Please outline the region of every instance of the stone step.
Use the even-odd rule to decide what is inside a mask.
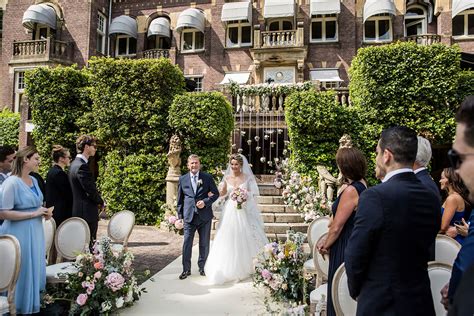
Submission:
[[[286,234],[287,230],[292,230],[296,232],[299,232],[306,233],[308,228],[309,224],[305,223],[264,223],[266,233],[282,234]]]
[[[283,197],[281,196],[258,196],[257,199],[257,203],[262,204],[283,204],[284,202]]]
[[[261,212],[266,213],[272,212],[275,213],[295,213],[293,208],[282,204],[259,204],[258,207]]]
[[[275,175],[261,174],[263,175],[256,175],[257,182],[258,184],[263,183],[273,183],[274,179],[275,179]]]
[[[299,213],[281,213],[267,212],[261,214],[264,222],[267,223],[300,223],[304,222],[304,220]]]
[[[277,189],[273,184],[260,184],[259,186],[259,190],[260,196],[281,196],[281,189]]]

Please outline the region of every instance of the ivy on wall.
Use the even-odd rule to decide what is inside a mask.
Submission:
[[[0,112],[0,145],[4,145],[9,146],[16,147],[18,146],[19,134],[20,114],[11,112],[9,109],[5,109]]]

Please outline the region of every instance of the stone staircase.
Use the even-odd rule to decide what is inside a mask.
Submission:
[[[265,175],[261,176],[257,176],[260,195],[257,201],[264,222],[266,234],[269,240],[286,240],[286,231],[291,229],[296,232],[301,232],[306,233],[309,225],[305,223],[302,217],[290,207],[284,205],[283,199],[281,196],[281,190],[276,188],[273,184],[273,180],[274,176]],[[211,234],[213,238],[219,220],[214,220]]]

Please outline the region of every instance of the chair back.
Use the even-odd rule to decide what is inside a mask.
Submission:
[[[18,278],[20,270],[21,251],[19,242],[16,237],[9,235],[0,235],[0,292],[8,291],[8,295],[7,300],[10,314],[15,315],[16,308],[15,307],[15,288]]]
[[[313,246],[313,255],[314,265],[317,272],[318,277],[322,278],[323,279],[327,279],[328,275],[329,265],[329,256],[324,257],[318,252],[317,245],[320,240],[327,237],[327,233],[324,233]]]
[[[441,303],[441,295],[440,290],[449,282],[451,275],[451,265],[434,261],[428,263],[428,272],[430,280],[431,287],[431,291],[433,299],[435,310],[437,316],[442,316],[446,315],[446,311],[444,307]]]
[[[56,230],[56,225],[55,221],[52,217],[48,220],[43,219],[43,227],[45,239],[45,247],[46,257],[48,261],[50,255],[50,251],[54,241],[54,237]]]
[[[68,260],[74,260],[78,254],[83,252],[89,247],[90,237],[90,232],[89,227],[86,221],[81,218],[77,217],[72,217],[61,223],[56,232],[55,241],[56,250],[58,251],[58,256],[62,257]]]
[[[349,292],[346,273],[344,263],[336,270],[333,280],[332,287],[332,297],[336,315],[356,315],[357,306],[357,302],[352,299]]]
[[[461,246],[456,240],[445,235],[438,234],[436,238],[435,247],[435,261],[447,264],[452,266],[456,258]]]
[[[311,222],[311,223],[308,228],[307,233],[307,238],[310,249],[313,249],[314,244],[316,243],[323,234],[328,232],[329,218],[330,217],[324,216],[318,218]]]
[[[130,235],[134,227],[135,221],[135,216],[133,212],[125,210],[114,214],[110,220],[108,226],[108,235],[111,239],[111,240],[115,242],[119,242],[123,243],[124,247],[126,248],[128,241]]]

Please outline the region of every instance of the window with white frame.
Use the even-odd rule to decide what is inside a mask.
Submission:
[[[135,56],[136,54],[136,45],[137,47],[136,39],[132,37],[125,35],[117,35],[116,40],[116,50],[115,55],[118,56]]]
[[[452,32],[453,36],[464,37],[474,37],[474,9],[469,9],[471,10],[466,10],[462,12],[455,16],[452,20]]]
[[[389,14],[380,14],[370,17],[364,24],[364,42],[387,42],[392,41],[392,20]]]
[[[185,78],[195,81],[195,90],[192,92],[200,92],[204,91],[203,88],[203,76],[201,75],[197,75],[199,76],[185,76]]]
[[[417,5],[407,7],[407,11],[404,18],[405,20],[405,36],[414,36],[419,35],[426,34],[427,30],[427,13],[424,7]]]
[[[105,54],[106,40],[106,17],[100,12],[98,12],[97,19],[98,17],[97,23],[98,21],[97,30],[97,48],[96,46],[97,51],[103,54]]]
[[[204,50],[204,34],[200,31],[194,28],[184,28],[181,34],[181,51],[184,52],[191,52],[200,51]]]
[[[15,77],[14,98],[14,112],[21,112],[21,105],[25,87],[25,71],[15,71]]]
[[[338,81],[324,81],[319,83],[321,88],[330,89],[336,89],[340,87],[340,82]]]
[[[291,20],[287,20],[286,19],[282,20],[278,20],[270,21],[268,25],[268,31],[274,31],[293,30],[293,23]]]
[[[316,15],[312,17],[311,24],[311,42],[338,42],[338,31],[337,14],[329,14],[327,15]]]
[[[226,47],[233,47],[252,46],[252,37],[251,26],[249,22],[245,20],[241,20],[237,21],[230,21],[227,23],[226,34]]]

